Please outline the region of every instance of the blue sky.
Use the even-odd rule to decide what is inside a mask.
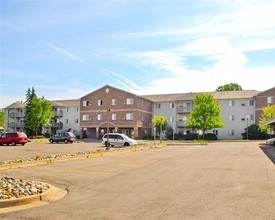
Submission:
[[[0,0],[1,49],[0,66],[0,109],[18,100],[25,100],[25,95],[28,88],[34,87],[38,96],[51,100],[79,98],[107,84],[139,95],[186,92],[199,92],[214,91],[218,86],[232,82],[240,84],[245,89],[253,89],[262,91],[275,86],[275,1],[265,0],[108,0]]]

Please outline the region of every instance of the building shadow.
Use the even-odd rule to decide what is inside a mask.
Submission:
[[[273,163],[275,166],[275,147],[273,146],[268,145],[264,144],[260,144],[260,147],[261,149],[266,155]]]

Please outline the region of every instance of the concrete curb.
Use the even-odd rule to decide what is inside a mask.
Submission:
[[[49,189],[43,193],[41,194],[30,196],[19,198],[7,200],[0,201],[0,214],[15,211],[21,210],[25,209],[39,206],[49,204],[47,203],[63,199],[67,194],[67,190],[60,189],[50,184],[46,183],[49,187]]]

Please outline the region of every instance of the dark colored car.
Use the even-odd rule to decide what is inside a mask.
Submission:
[[[75,135],[71,132],[64,132],[59,134],[53,135],[53,136],[49,138],[50,143],[52,143],[56,142],[56,143],[60,142],[69,143],[73,143],[75,140]]]
[[[8,145],[12,145],[21,144],[22,146],[26,144],[28,142],[28,138],[26,134],[23,132],[7,132],[9,133],[5,133],[1,134],[0,139],[0,145],[4,145],[4,144]]]

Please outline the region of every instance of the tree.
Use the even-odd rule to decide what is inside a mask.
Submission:
[[[244,140],[247,139],[247,135],[248,134],[248,137],[249,140],[261,140],[269,138],[269,136],[266,132],[262,131],[261,130],[259,125],[253,124],[249,126],[248,127],[248,131],[249,132],[247,133],[247,129],[246,127],[244,133],[242,133],[243,138]]]
[[[241,91],[242,89],[242,87],[236,83],[230,83],[228,84],[227,84],[220,86],[215,90],[217,91]]]
[[[163,130],[164,131],[166,128],[168,124],[168,119],[166,117],[158,115],[156,115],[152,120],[153,126],[156,127],[156,131],[159,135],[160,137]]]
[[[265,132],[273,130],[271,129],[273,128],[269,125],[264,125],[266,126],[262,125],[271,119],[275,117],[275,104],[272,105],[268,105],[262,108],[262,114],[259,122],[261,131],[265,131]]]
[[[4,113],[2,109],[0,109],[0,127],[4,127]]]
[[[51,103],[47,100],[43,99],[45,97],[39,98],[36,96],[34,88],[32,88],[32,90],[28,89],[26,97],[26,108],[24,120],[24,129],[28,135],[36,135],[39,128],[43,126],[48,126],[50,125],[49,121],[54,115],[51,109],[52,109]]]
[[[210,94],[198,94],[195,99],[194,102],[194,108],[190,113],[190,118],[187,122],[188,126],[199,129],[203,131],[203,140],[205,135],[205,131],[211,129],[216,128],[220,128],[224,127],[224,123],[221,120],[221,114],[220,116],[221,109],[219,105],[217,100]]]

